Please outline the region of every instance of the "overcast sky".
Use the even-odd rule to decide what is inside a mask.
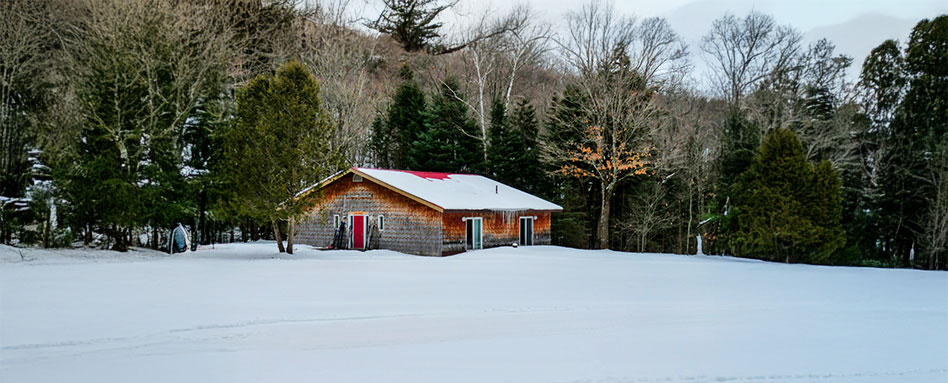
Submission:
[[[837,52],[852,56],[854,60],[851,76],[856,76],[862,61],[871,49],[887,39],[906,41],[912,27],[921,19],[948,13],[948,0],[767,0],[762,1],[742,0],[672,0],[656,1],[634,0],[618,0],[613,2],[620,13],[644,17],[664,16],[689,45],[697,71],[701,71],[704,66],[698,45],[702,36],[708,31],[713,20],[728,12],[742,17],[752,10],[773,15],[778,23],[791,25],[804,34],[804,44],[826,37],[837,45]],[[578,8],[583,0],[524,0],[512,1],[490,0],[461,0],[452,14],[445,17],[446,26],[472,17],[488,7],[501,12],[508,10],[518,3],[528,3],[550,22],[560,26],[564,24],[562,18],[567,11]],[[381,10],[381,0],[364,0],[368,2],[362,13],[367,17],[376,17]]]

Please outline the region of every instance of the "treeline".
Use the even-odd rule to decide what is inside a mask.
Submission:
[[[687,46],[664,19],[619,15],[610,4],[592,1],[565,15],[566,33],[558,35],[526,6],[493,18],[489,12],[449,35],[436,19],[449,6],[432,0],[385,0],[385,13],[367,24],[352,15],[343,2],[306,7],[292,1],[230,0],[11,0],[0,3],[0,121],[3,177],[0,182],[0,240],[4,243],[36,243],[63,247],[78,241],[121,249],[134,245],[159,246],[167,229],[180,222],[193,228],[196,242],[287,237],[291,252],[294,223],[305,213],[304,193],[314,182],[346,166],[480,173],[565,206],[553,221],[553,243],[576,247],[694,254],[700,233],[704,252],[790,262],[945,269],[948,247],[948,15],[919,21],[907,42],[884,41],[866,58],[857,82],[846,78],[853,59],[839,54],[827,39],[804,46],[800,32],[761,13],[721,16],[696,48]],[[692,70],[696,61],[704,60],[712,73],[706,82]]]

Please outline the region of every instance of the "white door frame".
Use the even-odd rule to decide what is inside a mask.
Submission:
[[[478,225],[479,231],[476,233],[480,241],[475,241],[473,237],[471,239],[473,243],[471,243],[471,250],[483,249],[483,217],[463,217],[462,220],[465,221],[466,226],[465,229],[465,248],[467,251],[467,231],[468,225],[473,224],[469,221],[478,221],[481,223]],[[475,243],[479,242],[480,246],[475,248]]]
[[[521,245],[530,246],[534,244],[535,234],[534,232],[535,222],[537,218],[536,216],[520,216],[518,220],[518,230],[519,244]],[[529,244],[526,244],[522,235],[524,232],[522,225],[525,220],[529,220],[530,224],[530,239]]]
[[[348,229],[349,233],[348,238],[348,248],[353,248],[354,240],[354,216],[362,216],[363,218],[362,238],[363,238],[363,249],[365,249],[367,240],[366,236],[367,220],[367,215],[363,213],[354,214],[349,212],[348,217]]]

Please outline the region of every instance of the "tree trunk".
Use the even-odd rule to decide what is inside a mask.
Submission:
[[[206,230],[206,224],[207,194],[206,190],[202,189],[199,195],[198,205],[199,209],[199,213],[198,222],[195,228],[200,231],[197,234],[198,239],[198,243],[202,245],[207,245],[209,241],[207,237]]]
[[[251,240],[253,241],[257,241],[260,239],[259,234],[258,226],[256,222],[255,221],[251,221],[250,225],[251,235]]]
[[[286,251],[283,244],[282,239],[280,232],[279,226],[278,225],[278,221],[274,220],[271,220],[272,226],[273,226],[274,236],[277,243],[279,253],[283,253]]]
[[[693,215],[693,194],[694,196],[693,187],[694,181],[692,178],[690,183],[689,181],[688,192],[688,219],[686,229],[685,245],[684,254],[691,254],[690,246]]]
[[[603,185],[601,191],[602,198],[601,203],[601,213],[597,229],[599,245],[598,249],[610,249],[609,236],[610,209],[611,205],[611,196],[613,188],[612,186]]]
[[[286,249],[288,254],[293,254],[293,250],[295,231],[295,217],[290,217],[288,221],[287,245]]]
[[[43,248],[50,248],[50,228],[52,220],[51,217],[51,213],[47,211],[46,218],[44,223],[43,244]]]

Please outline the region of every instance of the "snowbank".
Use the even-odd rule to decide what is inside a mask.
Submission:
[[[294,256],[277,254],[273,243],[218,246],[171,257],[145,252],[129,257],[103,252],[32,254],[38,260],[0,264],[0,382],[120,381],[151,382],[199,381],[206,382],[733,382],[945,382],[948,377],[948,273],[776,264],[742,259],[585,251],[543,246],[481,250],[447,258],[414,257],[387,251],[318,251],[302,246]]]

